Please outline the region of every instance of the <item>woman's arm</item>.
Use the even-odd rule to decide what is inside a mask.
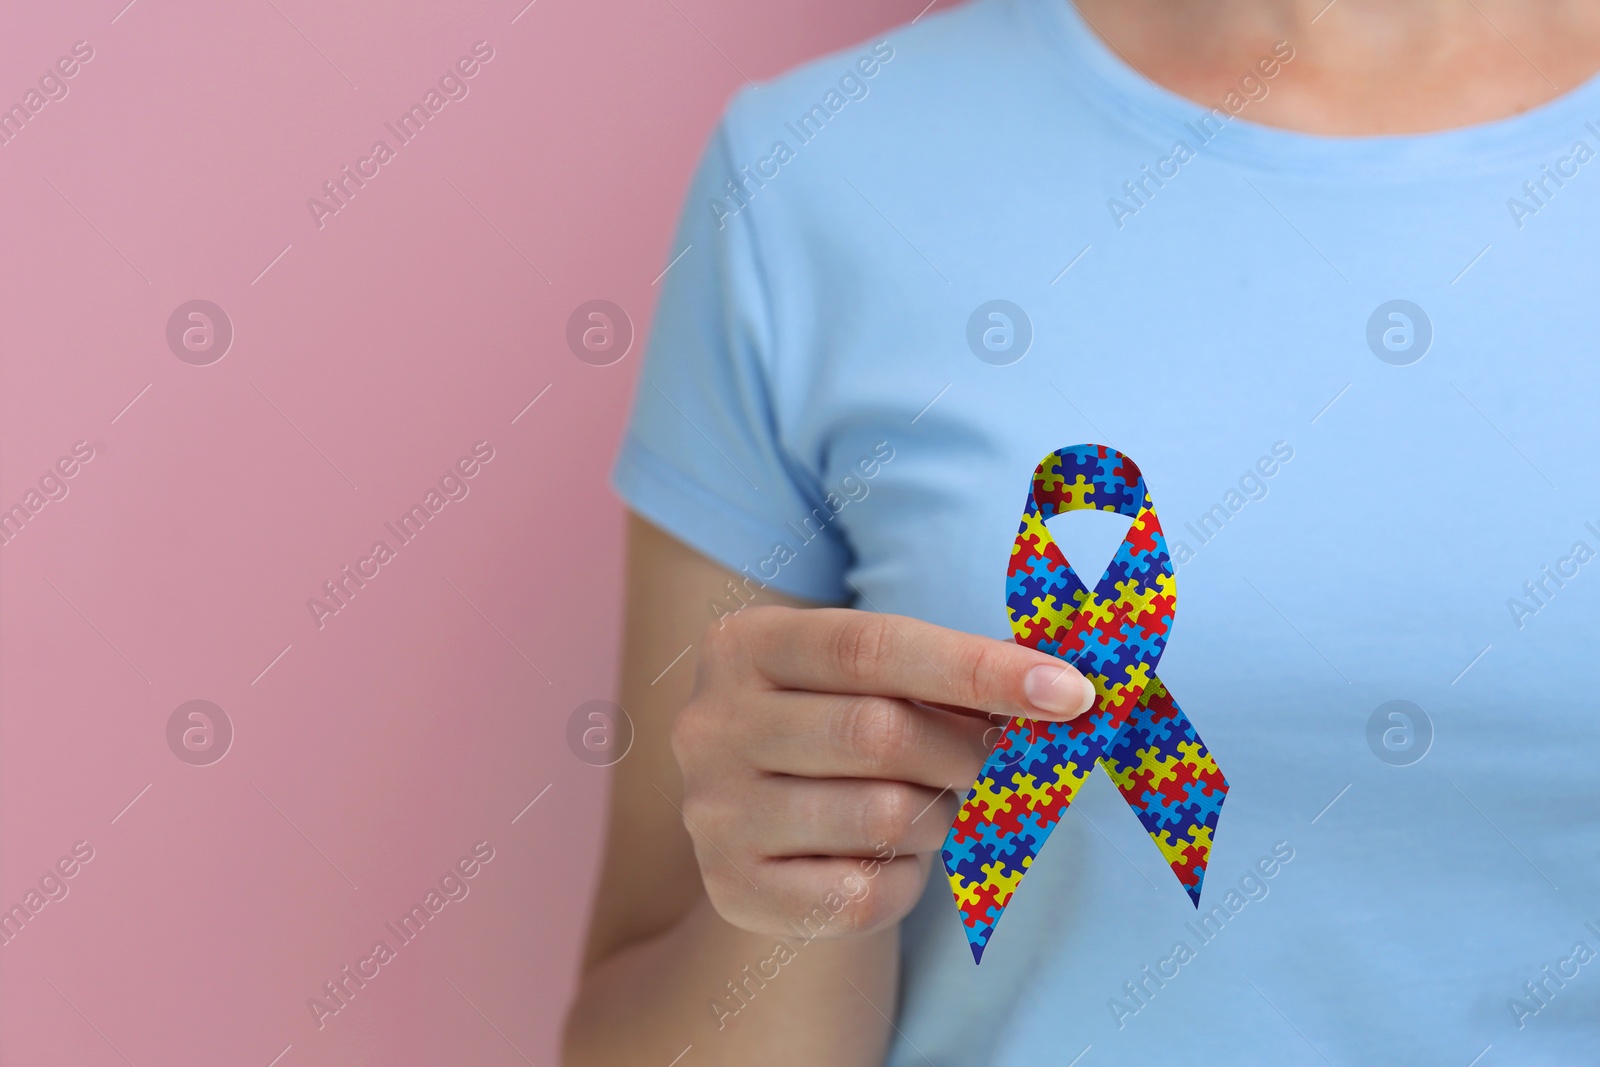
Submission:
[[[669,742],[673,719],[689,699],[713,601],[730,604],[727,581],[741,578],[636,517],[630,517],[627,588],[620,700],[635,724],[634,748],[614,769],[606,853],[585,955],[583,980],[566,1028],[565,1061],[572,1067],[665,1067],[692,1043],[692,1064],[877,1064],[883,1059],[888,1024],[847,982],[891,1015],[895,1002],[897,940],[892,926],[871,937],[809,943],[771,980],[760,979],[762,964],[773,956],[774,938],[739,929],[719,918],[707,898],[682,812],[683,782]],[[760,592],[760,603],[799,606],[802,602],[768,590]],[[749,1005],[743,1008],[728,992],[733,981]],[[661,671],[687,646],[690,651],[662,676]],[[738,1014],[718,1017],[713,1001]],[[746,978],[746,966],[766,987]]]
[[[607,847],[578,995],[567,1020],[564,1061],[572,1067],[667,1067],[692,1045],[686,1064],[871,1065],[883,1062],[897,1000],[897,923],[917,898],[964,789],[984,762],[987,717],[925,707],[925,701],[1000,714],[1065,720],[1087,709],[1092,691],[1080,675],[1043,653],[906,619],[838,609],[793,610],[802,602],[767,591],[756,606],[712,623],[711,603],[734,604],[727,583],[743,580],[635,517],[630,522],[621,701],[636,729],[632,750],[614,769]]]

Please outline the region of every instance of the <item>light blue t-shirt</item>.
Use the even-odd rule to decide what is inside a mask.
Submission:
[[[1035,464],[1055,448],[1084,441],[1114,446],[1141,465],[1177,563],[1178,610],[1160,672],[1230,780],[1198,913],[1104,773],[1097,770],[1040,854],[975,968],[939,867],[904,930],[904,978],[892,1065],[1573,1064],[1600,1062],[1600,670],[1600,368],[1594,288],[1600,257],[1600,85],[1592,82],[1514,119],[1424,136],[1325,139],[1252,124],[1253,104],[1298,73],[1292,41],[1264,53],[1213,112],[1149,83],[1100,42],[1065,0],[980,0],[810,65],[733,101],[690,191],[615,483],[633,509],[711,557],[786,592],[1006,638],[1005,566]],[[1091,585],[1122,533],[1104,515],[1076,512],[1051,525]]]

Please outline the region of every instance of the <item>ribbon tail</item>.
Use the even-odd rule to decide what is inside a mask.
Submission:
[[[1102,757],[1103,764],[1197,908],[1211,850],[1213,837],[1229,785],[1193,726],[1159,678],[1152,678],[1140,701]]]
[[[993,931],[1023,877],[1113,734],[1110,714],[1095,712],[1068,723],[1013,719],[970,790],[940,852],[975,962],[979,964]]]

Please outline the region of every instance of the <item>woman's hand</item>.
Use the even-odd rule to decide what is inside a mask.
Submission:
[[[988,715],[1065,721],[1089,710],[1094,691],[1082,674],[1053,656],[1012,643],[946,629],[909,618],[844,609],[755,607],[719,621],[703,639],[693,694],[673,725],[671,744],[685,781],[682,808],[709,899],[725,921],[751,932],[785,936],[828,899],[846,902],[819,931],[814,921],[806,927],[814,936],[837,937],[870,932],[898,921],[914,905],[955,814],[999,734]]]

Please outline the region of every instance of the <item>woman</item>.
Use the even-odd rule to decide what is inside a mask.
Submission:
[[[639,738],[617,770],[606,860],[566,1053],[571,1064],[1375,1063],[1576,1064],[1600,1051],[1600,860],[1594,697],[1600,510],[1591,299],[1600,168],[1600,10],[1593,4],[1496,0],[1230,0],[978,0],[807,67],[733,101],[691,191],[616,482],[633,511],[623,697]],[[1111,446],[1139,464],[1165,529],[1180,594],[1160,671],[1230,782],[1197,911],[1106,776],[1095,771],[1038,856],[975,967],[938,852],[998,733],[989,715],[1068,721],[1088,706],[1085,680],[1058,659],[1008,641],[1005,569],[1035,463],[1079,441]],[[1083,511],[1049,527],[1091,585],[1125,528]]]

